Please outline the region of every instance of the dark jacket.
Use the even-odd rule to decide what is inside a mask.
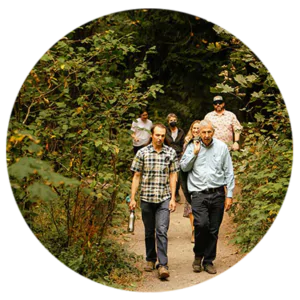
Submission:
[[[191,195],[188,190],[187,184],[188,178],[188,172],[185,172],[180,168],[179,176],[180,180],[180,185],[181,183],[182,190],[187,201],[191,206]],[[188,144],[192,142],[192,140],[190,140],[187,144],[184,150],[185,151],[187,147]]]
[[[172,135],[171,131],[169,127],[167,127],[167,130],[165,139],[165,143],[169,146],[173,148],[176,152],[177,156],[181,155],[183,148],[184,143],[185,135],[184,131],[180,128],[178,128],[178,133],[175,141],[173,141]]]

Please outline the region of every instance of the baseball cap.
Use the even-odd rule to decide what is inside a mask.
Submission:
[[[223,102],[224,101],[222,97],[223,96],[215,96],[213,99],[213,101],[222,101]]]

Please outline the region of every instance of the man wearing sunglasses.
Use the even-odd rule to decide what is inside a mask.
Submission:
[[[205,117],[205,119],[210,121],[213,125],[215,130],[214,137],[226,143],[229,150],[239,150],[239,144],[240,134],[242,130],[242,127],[235,114],[229,111],[225,110],[225,103],[222,96],[214,96],[213,101],[214,111],[208,113]]]

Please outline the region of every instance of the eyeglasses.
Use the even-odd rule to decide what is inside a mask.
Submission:
[[[224,103],[224,101],[218,100],[217,100],[213,102],[213,105],[216,105]]]

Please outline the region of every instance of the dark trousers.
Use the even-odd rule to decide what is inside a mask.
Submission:
[[[181,175],[181,173],[180,170],[177,174],[178,178],[177,176],[177,180],[175,192],[175,196],[178,196],[179,195],[179,191],[181,184],[181,177],[180,179]],[[181,156],[180,154],[177,154],[177,158],[178,162],[180,162]]]
[[[158,258],[158,266],[167,266],[168,262],[167,252],[168,242],[167,232],[168,232],[170,217],[169,204],[169,200],[158,203],[149,203],[141,200],[142,219],[144,224],[145,232],[146,259],[148,261],[156,262]],[[157,250],[155,249],[157,244]]]
[[[194,252],[196,257],[204,257],[203,261],[203,265],[211,264],[216,257],[217,243],[218,238],[219,228],[222,222],[224,212],[225,194],[224,189],[221,188],[220,190],[210,194],[205,194],[200,192],[196,192],[192,193],[191,197],[192,205],[192,211],[194,218],[195,235],[195,239]]]
[[[176,185],[175,196],[178,196],[179,194],[180,184],[181,186],[180,177],[180,172],[178,172],[177,175],[178,176],[177,179]]]

